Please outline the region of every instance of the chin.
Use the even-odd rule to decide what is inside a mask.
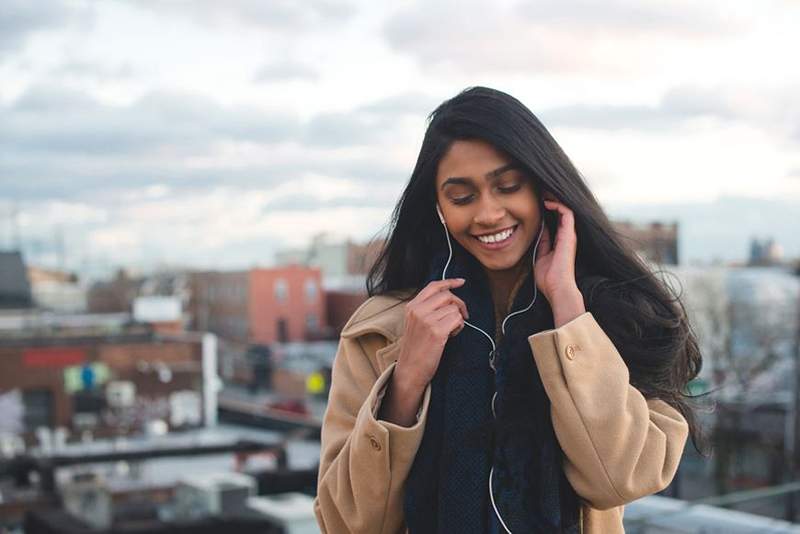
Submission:
[[[475,256],[485,269],[492,271],[503,271],[511,269],[518,265],[521,257],[499,258],[493,258],[489,259],[473,253],[474,257]]]

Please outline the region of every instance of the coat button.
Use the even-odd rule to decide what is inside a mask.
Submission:
[[[374,436],[369,436],[370,442],[371,447],[376,451],[380,451],[382,447],[381,447],[380,443],[376,440]]]
[[[577,350],[575,346],[571,344],[568,344],[565,349],[565,353],[566,357],[570,360],[574,360],[576,350]]]

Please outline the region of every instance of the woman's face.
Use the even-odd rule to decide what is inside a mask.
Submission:
[[[516,266],[538,233],[541,217],[538,199],[531,181],[522,170],[514,168],[511,160],[488,143],[478,140],[460,140],[454,142],[439,164],[436,180],[436,196],[451,235],[489,271],[500,271],[510,269]]]

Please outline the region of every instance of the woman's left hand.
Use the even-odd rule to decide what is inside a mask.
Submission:
[[[559,300],[575,300],[575,295],[580,295],[575,278],[575,264],[577,249],[577,239],[574,223],[573,211],[561,202],[556,200],[551,193],[545,193],[544,199],[545,209],[557,211],[560,220],[554,241],[546,224],[539,245],[534,266],[534,276],[536,285],[547,299],[553,308],[554,312]]]

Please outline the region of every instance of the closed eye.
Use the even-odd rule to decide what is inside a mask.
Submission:
[[[497,187],[499,188],[497,189],[503,193],[512,193],[518,191],[521,187],[521,185],[522,184],[518,183],[511,186],[501,187]]]
[[[461,197],[451,199],[454,204],[459,205],[463,205],[468,203],[473,199],[474,195],[475,194],[472,194]]]

